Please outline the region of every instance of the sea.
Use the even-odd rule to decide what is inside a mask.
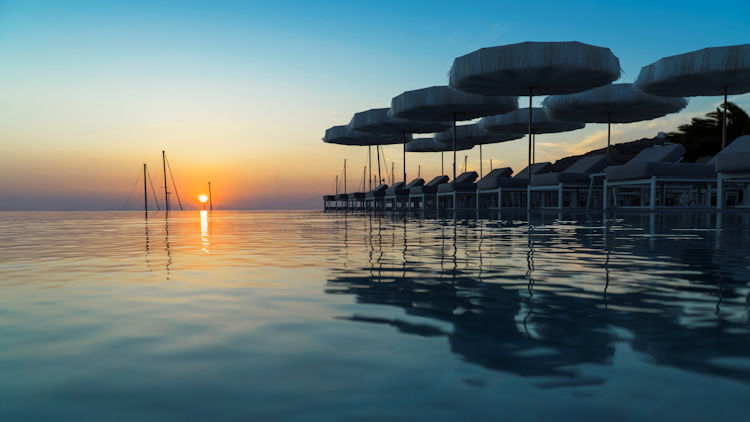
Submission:
[[[306,211],[186,211],[172,212],[58,212],[0,213],[0,421],[305,421],[608,420],[742,421],[750,419],[750,213],[661,212],[643,213],[501,212],[463,215],[377,214]]]

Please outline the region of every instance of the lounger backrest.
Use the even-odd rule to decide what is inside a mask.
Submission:
[[[377,186],[373,189],[373,193],[374,192],[384,191],[388,189],[388,185],[386,184],[382,184]]]
[[[653,162],[679,162],[685,153],[684,147],[680,144],[669,144],[662,146],[653,146],[642,150],[627,163],[631,164]]]
[[[741,153],[745,153],[750,152],[750,135],[744,135],[737,138],[728,145],[721,151],[716,155],[721,156],[730,154]]]
[[[531,175],[539,174],[547,172],[552,168],[551,163],[547,162],[542,162],[538,163],[535,163],[530,166],[531,170]],[[520,172],[515,175],[514,178],[523,179],[529,179],[529,167],[526,167]]]
[[[429,182],[423,186],[432,187],[445,183],[447,183],[449,179],[448,176],[442,175],[443,176],[438,176],[434,178]]]
[[[509,177],[512,175],[512,169],[508,167],[504,167],[506,168],[500,168],[494,169],[487,174],[481,179],[484,180],[490,180],[492,179]]]
[[[581,158],[563,172],[566,173],[576,173],[587,174],[599,172],[612,163],[611,159],[605,153],[600,155],[591,155]]]
[[[472,183],[478,178],[478,174],[473,171],[469,171],[471,172],[467,172],[463,173],[455,178],[455,182],[458,183]]]
[[[715,156],[702,156],[695,160],[695,163],[706,164],[712,163],[714,162]]]
[[[422,186],[426,183],[425,182],[423,179],[419,178],[417,178],[408,183],[405,188],[407,189],[411,189],[413,187]]]

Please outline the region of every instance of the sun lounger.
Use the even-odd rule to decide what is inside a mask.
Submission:
[[[401,182],[396,183],[387,189],[385,198],[387,210],[389,207],[393,210],[402,209],[408,209],[410,189],[419,186],[423,186],[425,183],[423,179],[417,178],[405,185]]]
[[[526,202],[527,188],[529,184],[529,166],[523,170],[510,178],[510,173],[501,173],[493,176],[492,172],[477,182],[477,196],[476,203],[478,209],[513,208],[526,208]],[[549,170],[552,165],[548,162],[536,163],[531,165],[531,175],[544,173]]]
[[[717,208],[732,207],[750,207],[750,135],[745,135],[736,139],[716,155],[714,163],[717,174]]]
[[[439,185],[437,194],[438,208],[441,209],[445,208],[454,209],[462,208],[466,209],[475,207],[474,202],[476,198],[476,185],[474,182],[478,177],[477,173],[473,171],[469,171],[457,176],[454,181]]]
[[[365,200],[365,209],[376,209],[385,209],[385,195],[389,185],[381,184],[376,187],[370,191],[366,193]]]
[[[630,161],[623,165],[612,166],[606,169],[603,190],[603,203],[605,209],[613,207],[646,207],[652,209],[659,207],[679,207],[710,206],[714,188],[716,176],[713,163],[685,163],[679,162],[685,151],[680,144],[669,144],[669,145],[646,148]]]
[[[424,185],[411,187],[409,191],[409,206],[413,209],[435,209],[437,205],[437,196],[438,186],[447,183],[449,180],[448,176],[442,175],[434,178]]]
[[[564,171],[532,175],[528,189],[528,207],[535,206],[542,208],[572,208],[585,207],[588,199],[588,193],[591,183],[589,175],[600,172],[611,164],[611,160],[606,154],[585,156],[574,163]]]

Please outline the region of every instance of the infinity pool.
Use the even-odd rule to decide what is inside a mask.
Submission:
[[[169,214],[71,212],[63,213],[0,213],[4,234],[0,258],[0,420],[483,420],[745,420],[750,409],[750,214],[600,214],[517,213],[447,218],[307,212],[215,212],[210,215],[196,211]]]

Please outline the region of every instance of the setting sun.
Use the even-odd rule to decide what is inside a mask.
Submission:
[[[198,197],[198,198],[201,203],[206,203],[208,201],[208,197],[205,195],[203,194]]]

